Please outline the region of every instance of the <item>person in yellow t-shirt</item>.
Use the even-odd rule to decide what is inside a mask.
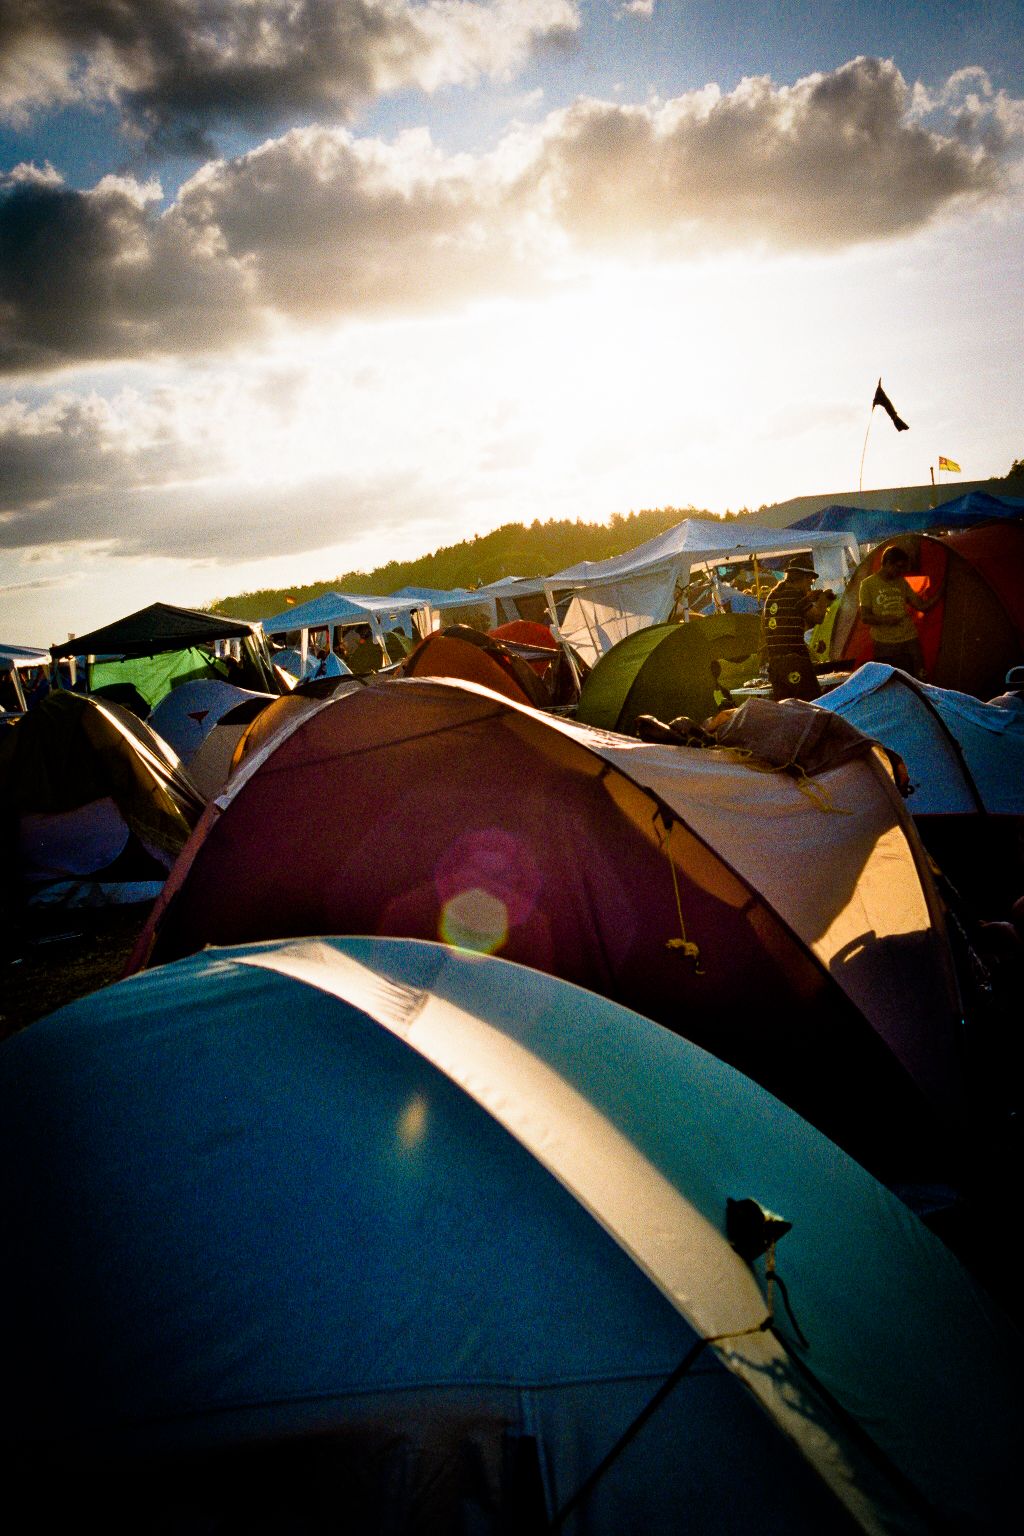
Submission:
[[[910,609],[925,613],[937,603],[941,595],[941,589],[927,600],[920,598],[905,579],[911,564],[907,552],[898,545],[890,545],[883,552],[879,572],[864,578],[857,598],[860,616],[868,628],[875,660],[897,667],[915,678],[923,679],[925,675],[924,659],[918,631]]]

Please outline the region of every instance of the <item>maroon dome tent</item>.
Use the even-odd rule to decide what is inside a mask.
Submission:
[[[889,949],[854,929],[835,954],[802,927],[798,913],[785,919],[737,869],[741,839],[731,865],[669,805],[669,794],[643,785],[615,750],[664,755],[668,767],[716,755],[647,747],[552,719],[478,687],[431,680],[385,680],[322,702],[290,723],[248,761],[209,807],[173,872],[136,952],[132,968],[174,959],[204,947],[297,935],[371,934],[437,939],[527,964],[617,1000],[689,1037],[760,1081],[874,1168],[908,1175],[910,1153],[934,1173],[934,1147],[955,1114],[957,1068],[951,1043],[957,1012],[918,886],[918,934],[896,933]],[[852,812],[830,817],[808,805],[791,781],[743,769],[723,756],[721,768],[769,813],[783,791],[789,797],[778,824],[789,838],[793,815],[817,816],[820,837],[850,836]],[[877,888],[914,866],[908,851],[902,867],[891,827],[854,858],[837,854],[826,889],[835,888],[837,922],[858,904],[858,872],[875,846],[890,841]],[[871,991],[897,988],[901,968],[922,1000],[914,1017],[869,1021],[855,997],[865,957],[879,961]]]

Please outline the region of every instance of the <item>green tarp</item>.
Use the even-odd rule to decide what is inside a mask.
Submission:
[[[164,652],[156,655],[93,663],[89,669],[89,689],[93,694],[106,687],[128,684],[135,688],[152,709],[178,684],[185,681],[214,680],[227,680],[229,670],[209,652],[192,647],[182,650]]]

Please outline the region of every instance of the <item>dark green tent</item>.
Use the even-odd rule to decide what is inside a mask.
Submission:
[[[652,714],[665,721],[683,714],[700,721],[716,711],[712,662],[737,663],[752,657],[748,671],[756,671],[760,636],[760,616],[755,614],[718,614],[680,624],[661,624],[627,635],[601,658],[583,684],[576,718],[589,725],[630,733],[639,714]]]

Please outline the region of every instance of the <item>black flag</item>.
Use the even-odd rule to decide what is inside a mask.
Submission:
[[[908,424],[901,419],[882,387],[882,382],[880,377],[873,399],[872,410],[876,406],[880,406],[887,412],[897,431],[908,430]]]

